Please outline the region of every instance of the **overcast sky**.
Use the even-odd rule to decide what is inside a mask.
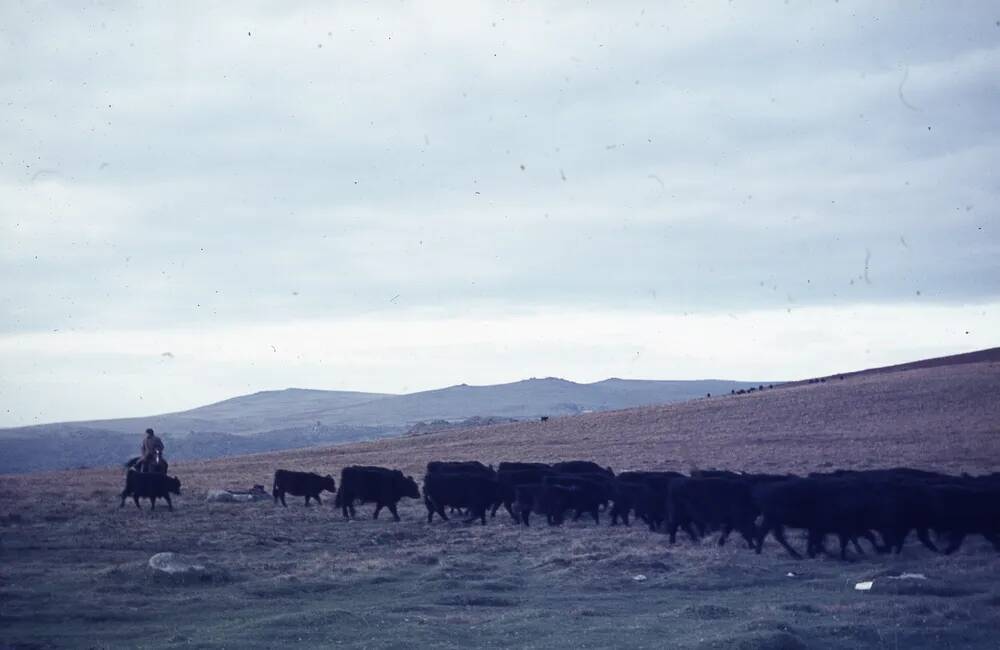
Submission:
[[[243,393],[288,386],[397,392],[552,375],[586,382],[609,377],[791,379],[1000,345],[1000,11],[994,3],[842,2],[604,3],[377,3],[365,6],[181,3],[52,5],[17,1],[0,6],[0,426],[180,410]]]

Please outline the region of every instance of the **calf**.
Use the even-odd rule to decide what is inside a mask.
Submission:
[[[670,484],[673,480],[686,477],[680,473],[668,471],[637,471],[635,472],[624,472],[616,478],[623,483],[636,484],[640,487],[634,491],[634,502],[631,504],[635,511],[635,516],[646,522],[652,532],[657,530],[666,518],[666,499]]]
[[[320,494],[324,490],[332,493],[336,493],[336,484],[334,478],[329,475],[323,476],[313,473],[302,472],[279,469],[274,474],[272,493],[275,504],[280,500],[281,504],[286,507],[285,494],[305,497],[305,506],[309,505],[310,499],[315,499],[318,504],[322,505]]]
[[[478,461],[432,461],[427,464],[425,476],[432,474],[473,474],[492,479],[496,479],[496,472],[492,466],[488,466]],[[461,513],[462,508],[452,505],[450,508],[451,513]]]
[[[344,518],[348,519],[356,515],[354,504],[359,503],[374,502],[376,506],[372,517],[377,519],[382,508],[387,507],[396,521],[400,520],[397,510],[397,503],[404,497],[420,499],[420,491],[412,477],[404,476],[402,472],[381,467],[363,466],[351,466],[343,469],[341,475],[340,489],[336,496],[335,505],[341,508]]]
[[[701,536],[693,529],[694,524],[702,530],[721,528],[721,534],[718,541],[719,546],[723,545],[734,528],[741,533],[750,548],[755,546],[756,531],[754,525],[759,511],[752,501],[750,484],[744,481],[725,478],[674,479],[669,486],[666,508],[670,543],[676,542],[676,531],[680,525],[694,541]]]
[[[512,507],[516,499],[516,488],[521,485],[540,484],[544,477],[552,473],[550,466],[542,464],[518,463],[501,463],[497,474],[498,486],[497,500],[493,505],[491,516],[495,515],[502,504],[515,521],[521,521],[515,513]]]
[[[479,474],[445,473],[428,473],[424,480],[424,500],[427,511],[428,524],[432,521],[435,511],[443,520],[448,520],[444,510],[446,506],[454,508],[467,508],[469,515],[466,524],[479,518],[484,526],[486,522],[486,512],[497,500],[499,485],[495,479]]]
[[[608,502],[608,486],[591,476],[563,474],[547,476],[542,481],[544,488],[540,496],[542,504],[539,508],[549,519],[550,523],[562,523],[566,510],[574,510],[574,522],[584,513],[589,513],[594,519],[596,523],[600,524],[599,513],[600,507]]]
[[[132,496],[136,506],[140,508],[139,497],[149,498],[151,503],[151,510],[155,510],[155,499],[164,498],[168,505],[168,509],[172,511],[172,502],[169,494],[180,495],[181,481],[176,478],[157,473],[142,473],[131,469],[126,475],[126,483],[121,495],[120,507],[124,507],[125,501],[128,496]]]
[[[544,486],[540,483],[517,485],[515,489],[515,498],[512,516],[526,526],[529,526],[531,512],[537,508],[538,501]]]

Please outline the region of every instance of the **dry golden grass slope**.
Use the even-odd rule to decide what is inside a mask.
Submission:
[[[904,465],[945,471],[977,473],[1000,470],[1000,362],[981,362],[856,376],[824,383],[788,387],[739,396],[720,396],[683,403],[459,430],[323,448],[306,449],[178,465],[176,469],[192,487],[265,481],[277,467],[337,473],[346,464],[371,464],[398,467],[417,475],[429,460],[479,460],[488,463],[510,460],[594,459],[617,470],[635,468],[686,470],[711,467],[759,471],[808,471],[832,468],[862,468]]]

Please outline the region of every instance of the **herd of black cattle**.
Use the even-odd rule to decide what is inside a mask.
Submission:
[[[811,474],[807,476],[738,473],[716,470],[696,471],[690,476],[668,471],[630,471],[617,474],[590,461],[570,461],[551,464],[503,462],[496,469],[474,461],[428,463],[422,493],[414,479],[397,470],[370,466],[353,466],[342,469],[339,492],[334,477],[286,470],[275,471],[272,494],[275,502],[285,505],[285,494],[305,497],[305,505],[325,491],[335,494],[335,504],[347,519],[355,516],[355,504],[374,503],[374,518],[386,507],[398,522],[397,505],[402,498],[424,499],[429,524],[436,514],[446,521],[449,513],[462,513],[467,523],[495,516],[502,505],[514,520],[528,527],[533,513],[544,516],[549,525],[561,525],[569,514],[574,521],[587,514],[599,525],[601,511],[606,511],[612,526],[630,523],[630,516],[643,521],[653,531],[665,531],[673,544],[680,528],[694,541],[716,531],[720,547],[734,529],[757,554],[769,534],[794,557],[801,557],[784,536],[786,527],[805,530],[809,557],[826,552],[824,541],[830,534],[838,537],[841,558],[846,557],[848,544],[863,553],[859,540],[867,540],[878,553],[900,552],[908,536],[914,531],[922,544],[934,552],[953,553],[969,535],[982,535],[1000,552],[1000,473],[980,476],[956,476],[905,468]],[[169,493],[180,494],[180,480],[161,474],[143,473],[129,470],[121,499],[148,497],[155,508],[155,498],[164,498],[172,510]]]

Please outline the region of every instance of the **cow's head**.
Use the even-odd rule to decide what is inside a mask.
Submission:
[[[408,497],[416,499],[420,499],[420,492],[416,481],[410,476],[403,476],[401,481],[402,485],[401,496]]]
[[[181,482],[178,478],[174,477],[167,477],[167,483],[168,491],[179,496],[181,493]]]
[[[331,493],[336,493],[336,484],[334,478],[329,474],[323,477],[322,486],[323,489]]]

